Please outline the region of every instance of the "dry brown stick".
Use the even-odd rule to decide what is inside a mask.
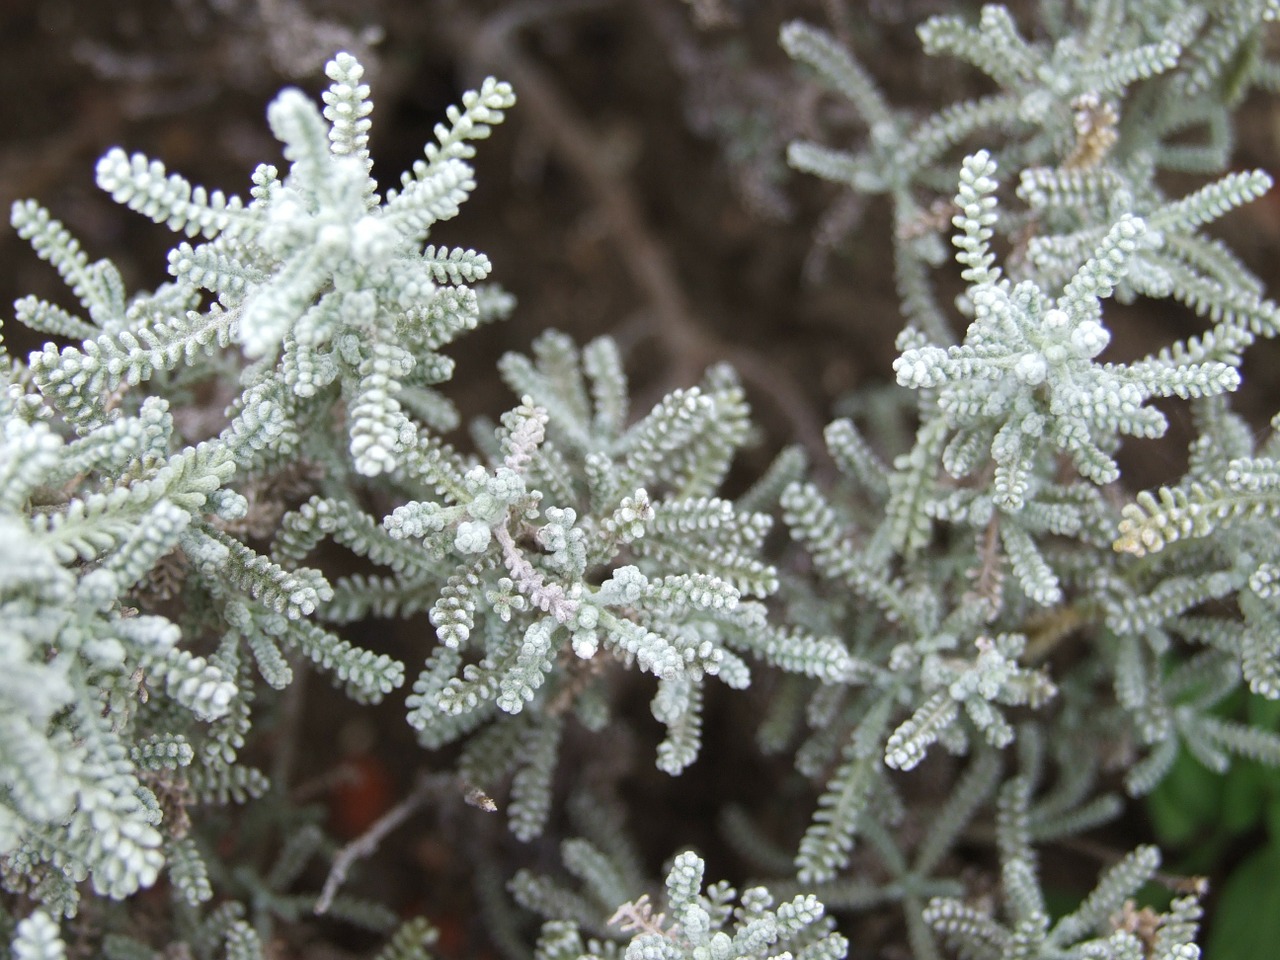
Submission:
[[[656,336],[671,360],[672,376],[679,384],[695,381],[710,361],[726,358],[748,383],[767,396],[790,425],[796,439],[818,457],[825,456],[821,425],[803,392],[782,373],[750,352],[726,344],[702,329],[681,285],[667,252],[646,224],[629,182],[598,147],[592,133],[542,69],[514,41],[520,28],[543,17],[600,5],[599,0],[551,4],[538,0],[508,8],[482,22],[470,15],[462,4],[448,3],[448,15],[442,18],[464,58],[500,70],[516,90],[521,103],[557,155],[578,174],[600,210],[623,265],[653,307]]]
[[[374,853],[384,838],[435,797],[440,795],[449,785],[456,782],[454,776],[421,774],[410,794],[380,817],[361,835],[342,848],[335,858],[314,908],[315,915],[322,915],[328,911],[338,891],[356,860],[366,858]]]

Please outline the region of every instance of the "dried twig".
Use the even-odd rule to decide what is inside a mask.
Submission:
[[[442,774],[422,774],[408,796],[373,823],[363,834],[342,848],[335,858],[314,909],[315,915],[323,915],[329,910],[338,891],[356,860],[366,858],[374,853],[384,838],[429,802],[457,785],[456,777]]]

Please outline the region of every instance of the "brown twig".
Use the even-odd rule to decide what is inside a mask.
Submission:
[[[323,915],[329,910],[336,895],[356,860],[366,858],[374,853],[384,838],[434,798],[444,793],[448,788],[457,784],[456,777],[440,774],[421,774],[409,795],[379,818],[360,836],[343,847],[335,858],[314,909],[315,915]]]

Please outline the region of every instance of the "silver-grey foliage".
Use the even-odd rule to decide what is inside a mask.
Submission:
[[[79,314],[28,296],[15,305],[20,322],[68,342],[0,361],[0,883],[0,924],[21,959],[67,956],[60,924],[94,901],[124,901],[167,873],[176,917],[165,942],[146,943],[142,927],[100,937],[107,955],[262,958],[272,918],[296,919],[316,898],[286,891],[324,846],[318,831],[278,814],[293,837],[264,878],[226,869],[191,824],[190,807],[248,801],[274,789],[265,773],[241,762],[256,708],[311,661],[361,703],[377,702],[405,683],[405,665],[347,639],[348,627],[373,617],[427,621],[406,718],[427,751],[460,743],[455,769],[473,804],[504,807],[516,839],[541,837],[555,812],[562,745],[621,723],[615,678],[629,670],[652,690],[656,767],[677,776],[700,758],[704,704],[716,682],[738,691],[770,672],[759,741],[820,786],[809,829],[782,855],[741,810],[725,818],[730,839],[771,865],[793,857],[792,875],[737,895],[726,883],[703,888],[704,860],[686,851],[669,867],[663,912],[655,912],[618,821],[560,848],[583,894],[528,869],[510,883],[516,900],[547,918],[532,954],[540,960],[842,958],[848,945],[825,910],[899,905],[912,951],[923,960],[952,944],[966,957],[1192,960],[1200,911],[1195,894],[1176,898],[1144,941],[1125,920],[1131,895],[1157,871],[1159,852],[1143,845],[1108,870],[1077,910],[1052,921],[1038,880],[1039,846],[1114,818],[1123,805],[1101,776],[1098,742],[1132,758],[1122,784],[1135,797],[1156,787],[1182,747],[1215,771],[1241,755],[1280,765],[1280,736],[1213,713],[1236,689],[1280,699],[1280,420],[1261,442],[1229,405],[1247,347],[1280,328],[1260,280],[1203,228],[1271,187],[1262,171],[1227,173],[1231,111],[1251,84],[1279,87],[1280,71],[1249,40],[1280,12],[1271,2],[1043,3],[1032,40],[1003,6],[932,18],[919,29],[926,53],[959,57],[987,75],[996,91],[921,119],[891,106],[868,71],[822,29],[792,22],[782,45],[860,113],[868,130],[857,150],[794,143],[792,165],[891,202],[903,326],[894,371],[909,431],[847,416],[825,432],[840,481],[820,485],[793,450],[739,502],[722,491],[734,458],[753,433],[743,388],[727,366],[634,412],[619,345],[605,336],[580,346],[552,331],[499,363],[515,405],[495,424],[478,424],[474,452],[443,440],[460,419],[440,387],[454,374],[446,348],[468,330],[512,311],[483,253],[431,243],[432,226],[457,214],[475,184],[469,158],[516,98],[492,78],[464,97],[396,188],[379,192],[368,149],[370,92],[350,54],[330,62],[323,108],[286,89],[267,111],[288,167],[259,166],[246,199],[203,190],[151,159],[113,149],[98,163],[98,183],[121,203],[184,236],[169,254],[170,283],[130,296],[115,265],[91,258],[51,214],[30,200],[14,205],[11,222],[81,301]],[[1168,423],[1153,398],[1187,400],[1197,430],[1186,475],[1135,499],[1120,488],[1119,446],[1162,436]],[[1137,298],[1172,300],[1203,321],[1201,331],[1127,363],[1108,357],[1113,330]],[[952,849],[981,810],[997,810],[998,902],[969,899]],[[947,795],[902,831],[910,772],[943,750],[960,758]],[[205,378],[235,385],[222,422],[204,430],[182,413],[185,386]],[[316,566],[326,539],[367,560],[366,572],[329,576]],[[384,956],[426,958],[431,931],[406,923]],[[1165,196],[1162,170],[1215,177],[1181,198]],[[953,306],[937,299],[932,274],[955,269],[965,291]],[[341,900],[348,917],[385,929],[385,910]],[[855,852],[879,863],[878,880],[849,875]],[[805,555],[776,549],[775,513]]]
[[[1016,739],[1008,706],[1033,707],[1052,738],[1122,740],[1145,751],[1124,782],[1133,795],[1150,791],[1169,769],[1181,743],[1211,768],[1225,771],[1231,753],[1280,761],[1277,735],[1218,717],[1208,711],[1244,681],[1258,694],[1280,696],[1268,579],[1273,552],[1270,459],[1225,401],[1239,385],[1242,353],[1258,337],[1276,334],[1276,306],[1263,297],[1263,284],[1202,227],[1270,189],[1262,171],[1228,174],[1179,199],[1166,198],[1155,177],[1163,168],[1220,174],[1228,161],[1229,110],[1251,82],[1264,82],[1274,69],[1240,44],[1280,11],[1267,4],[1045,5],[1041,38],[1029,41],[1003,6],[986,5],[976,23],[948,14],[919,28],[927,52],[960,57],[987,74],[999,90],[918,121],[894,111],[850,54],[817,27],[796,23],[783,28],[783,45],[861,113],[868,129],[862,148],[851,153],[808,142],[792,145],[792,164],[853,188],[888,195],[895,209],[895,253],[905,318],[895,369],[898,384],[915,392],[916,436],[865,435],[852,419],[832,424],[827,443],[849,486],[829,493],[810,483],[794,483],[781,497],[786,520],[831,591],[807,598],[796,615],[846,635],[867,677],[839,700],[819,692],[808,710],[813,732],[798,754],[802,770],[833,771],[795,863],[828,903],[902,901],[913,946],[920,956],[937,951],[930,928],[969,956],[1191,956],[1197,911],[1193,897],[1178,901],[1166,928],[1182,932],[1153,947],[1120,930],[1105,936],[1113,915],[1159,861],[1144,848],[1073,916],[1051,925],[1039,897],[1035,859],[1026,843],[1002,847],[1009,926],[952,897],[921,901],[922,876],[891,840],[876,797],[895,790],[889,770],[915,768],[933,748],[972,753],[975,736],[1001,748]],[[1121,479],[1115,456],[1123,437],[1159,438],[1168,422],[1148,401],[1163,396],[1189,400],[1199,429],[1187,478],[1118,511],[1103,490]],[[1206,320],[1204,331],[1132,362],[1107,360],[1112,313],[1139,297],[1176,299]],[[858,835],[874,848],[899,882],[883,890],[839,881]],[[1115,797],[1086,798],[1097,769],[1082,767],[1081,793],[1050,820],[1074,831],[1116,814]],[[937,301],[929,274],[943,265],[939,227],[948,220],[965,290],[956,313]],[[1066,639],[1086,647],[1086,656],[1050,672],[1047,658]],[[960,167],[953,199],[930,204],[920,198],[940,195],[954,162]],[[1162,559],[1135,564],[1128,558],[1158,553]],[[1220,613],[1233,600],[1243,616]],[[843,590],[865,601],[846,605]]]

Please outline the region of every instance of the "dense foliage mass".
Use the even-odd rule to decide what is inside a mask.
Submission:
[[[465,96],[396,187],[379,192],[368,148],[370,92],[353,55],[332,59],[322,107],[289,88],[267,110],[288,167],[258,166],[247,199],[204,190],[147,157],[113,149],[97,165],[97,182],[119,202],[183,236],[168,256],[170,283],[131,296],[112,262],[96,260],[37,202],[16,203],[11,222],[80,300],[79,313],[30,296],[15,305],[17,322],[58,339],[26,357],[0,357],[0,928],[18,959],[53,960],[83,949],[113,958],[265,958],[274,925],[320,911],[388,932],[398,920],[386,907],[340,892],[362,847],[341,851],[320,894],[298,892],[306,862],[334,855],[318,829],[246,755],[261,708],[313,667],[330,675],[360,710],[407,686],[407,723],[444,772],[422,779],[417,798],[501,811],[518,842],[564,834],[560,860],[581,888],[529,867],[500,878],[511,898],[546,923],[493,938],[536,960],[707,960],[845,957],[848,913],[894,910],[915,957],[1190,960],[1196,956],[1202,885],[1169,881],[1156,846],[1144,844],[1103,869],[1092,894],[1066,908],[1047,899],[1040,869],[1053,844],[1106,823],[1163,782],[1184,753],[1220,774],[1239,756],[1280,766],[1280,734],[1217,709],[1238,692],[1280,700],[1280,434],[1261,438],[1229,405],[1247,348],[1280,332],[1280,315],[1258,279],[1204,227],[1270,189],[1264,171],[1229,172],[1231,113],[1251,86],[1280,87],[1258,38],[1280,9],[1258,2],[1045,3],[1031,35],[1001,6],[929,19],[918,30],[927,53],[964,60],[989,77],[992,92],[923,117],[892,107],[853,55],[815,25],[787,24],[782,46],[866,122],[858,149],[793,142],[792,166],[890,201],[901,312],[893,417],[836,419],[825,433],[839,479],[824,483],[792,447],[741,497],[724,493],[732,462],[754,433],[743,387],[727,365],[637,411],[618,342],[548,333],[498,365],[516,403],[495,423],[475,424],[473,449],[446,440],[460,420],[447,394],[455,339],[514,310],[482,252],[432,242],[432,227],[457,215],[475,185],[469,159],[516,100],[510,85],[490,79]],[[704,882],[705,859],[689,850],[669,860],[664,889],[650,883],[609,784],[556,793],[567,748],[609,750],[604,732],[638,723],[620,676],[648,674],[656,767],[674,777],[699,762],[709,691],[762,687],[761,749],[790,755],[819,793],[803,837],[772,836],[739,809],[723,811],[724,828],[757,857],[766,881],[741,890]],[[1168,429],[1156,397],[1186,400],[1196,429],[1186,474],[1151,492],[1125,490],[1116,453]],[[1200,331],[1126,363],[1108,359],[1114,305],[1171,300],[1199,319]],[[219,840],[217,811],[240,803],[270,811],[283,837],[276,861],[255,872]],[[350,627],[376,619],[422,623],[418,667],[352,642]],[[399,923],[381,957],[428,957],[435,933],[420,917]],[[941,802],[913,811],[911,779],[927,761],[944,784]],[[999,876],[973,877],[961,848],[994,846]],[[235,385],[222,418],[191,417],[214,385]],[[1173,895],[1139,908],[1133,898],[1159,876]],[[1168,196],[1169,171],[1202,175],[1199,188]],[[360,569],[329,568],[330,542],[363,559]],[[964,286],[954,305],[938,297],[949,272]],[[395,810],[369,836],[372,846],[397,823]],[[853,870],[856,844],[878,867]],[[149,887],[169,898],[160,920]]]

